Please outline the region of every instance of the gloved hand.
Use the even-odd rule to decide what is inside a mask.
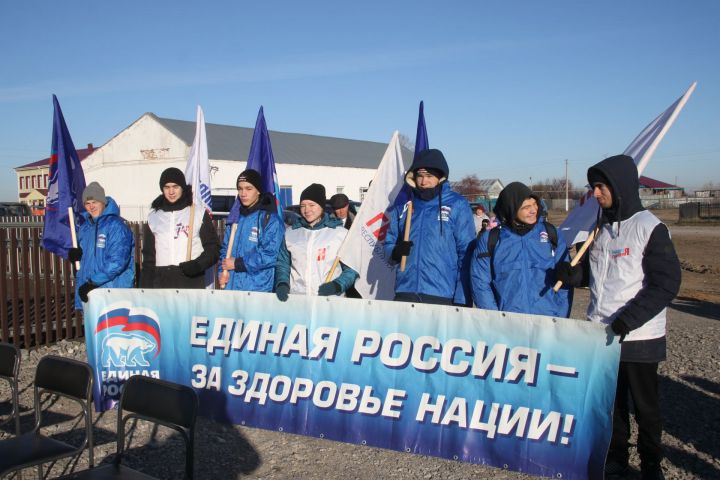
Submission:
[[[276,290],[275,292],[278,299],[282,302],[284,302],[288,300],[289,292],[289,285],[285,283],[281,283],[277,285]]]
[[[319,286],[318,293],[319,296],[326,296],[337,295],[341,293],[342,289],[341,285],[335,281],[324,283]]]
[[[406,241],[402,240],[397,243],[392,252],[392,259],[396,262],[400,262],[403,256],[408,256],[412,247],[414,245],[412,241]]]
[[[626,323],[620,318],[615,318],[611,324],[611,328],[615,334],[620,336],[619,343],[622,343],[625,337],[630,331],[630,330]]]
[[[561,262],[556,265],[555,271],[556,279],[565,285],[570,286],[578,286],[582,283],[583,275],[582,266],[579,264],[575,266],[571,266],[570,262]]]
[[[79,287],[78,292],[79,297],[81,301],[87,303],[88,301],[88,296],[89,292],[99,287],[90,281],[88,281]]]
[[[200,266],[196,260],[191,260],[184,262],[180,263],[179,266],[182,270],[183,274],[189,277],[196,277],[203,273],[204,269]]]
[[[76,248],[72,248],[68,250],[68,260],[71,262],[75,262],[81,260],[82,255],[83,253],[82,248],[78,247]]]

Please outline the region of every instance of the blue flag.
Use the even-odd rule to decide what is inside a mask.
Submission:
[[[282,207],[279,202],[279,195],[280,191],[272,148],[262,106],[261,106],[257,118],[249,154],[246,168],[255,170],[260,173],[263,182],[262,187],[265,192],[273,193],[278,211],[278,215],[282,218]],[[237,196],[226,221],[226,224],[236,223],[238,218],[240,205],[239,199]]]
[[[81,212],[83,211],[82,194],[86,186],[82,167],[59,105],[57,98],[53,95],[54,112],[51,154],[49,165],[49,181],[44,220],[44,227],[42,245],[48,251],[67,259],[68,251],[72,246],[68,208],[72,208],[75,217],[78,221],[82,221]]]
[[[421,101],[419,107],[419,112],[415,144],[415,148],[413,161],[415,161],[421,151],[429,149],[429,144],[424,115],[424,103],[425,102]]]

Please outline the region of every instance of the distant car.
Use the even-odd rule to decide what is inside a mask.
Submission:
[[[17,202],[0,202],[0,216],[31,216],[32,212],[29,206],[25,204]]]

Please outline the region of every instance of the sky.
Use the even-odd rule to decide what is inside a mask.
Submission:
[[[720,4],[714,0],[675,1],[653,0],[588,2],[575,0],[535,1],[385,1],[341,2],[146,1],[68,1],[1,2],[0,16],[0,200],[17,200],[17,184],[13,168],[49,156],[52,128],[52,94],[57,94],[76,148],[105,143],[148,111],[167,118],[194,120],[196,104],[202,105],[207,122],[252,127],[261,104],[270,130],[388,142],[396,129],[414,140],[419,102],[423,99],[430,147],[442,149],[450,166],[450,181],[467,175],[523,182],[564,176],[567,158],[570,180],[583,187],[587,168],[605,157],[622,152],[636,135],[697,81],[697,88],[644,172],[647,176],[692,189],[720,180]]]

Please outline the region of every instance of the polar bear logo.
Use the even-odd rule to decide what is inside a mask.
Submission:
[[[147,367],[151,364],[146,360],[145,355],[156,349],[156,345],[144,337],[137,335],[111,334],[104,339],[102,346],[102,354],[101,361],[104,367]]]

